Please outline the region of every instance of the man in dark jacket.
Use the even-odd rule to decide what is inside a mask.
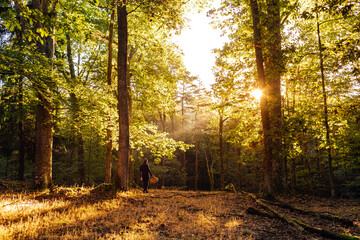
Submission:
[[[148,164],[148,159],[145,158],[143,163],[140,167],[140,180],[142,180],[144,185],[144,189],[143,191],[144,193],[148,193],[149,177],[152,176],[153,176],[150,170],[150,168]]]

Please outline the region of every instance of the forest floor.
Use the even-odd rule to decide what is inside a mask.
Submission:
[[[288,204],[281,207],[269,202],[262,201],[249,193],[219,192],[203,192],[150,189],[148,194],[144,194],[140,189],[133,189],[127,192],[111,191],[101,188],[94,189],[79,187],[68,188],[58,187],[51,191],[37,192],[16,192],[0,188],[0,239],[330,239],[334,237],[324,237],[305,229],[301,229],[285,220],[295,219],[318,229],[324,229],[339,234],[345,234],[355,236],[360,236],[360,201],[347,199],[327,199],[313,198],[277,197],[281,202]],[[289,205],[327,215],[336,215],[353,221],[345,223],[335,219],[328,220],[315,213],[288,209],[284,207]]]

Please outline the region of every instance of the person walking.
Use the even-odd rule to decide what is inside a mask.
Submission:
[[[148,193],[148,188],[150,176],[151,176],[153,177],[152,173],[151,173],[147,158],[145,158],[143,163],[140,167],[140,180],[144,181],[143,182],[144,188],[143,192],[146,193]]]

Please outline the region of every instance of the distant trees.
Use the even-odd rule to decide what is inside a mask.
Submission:
[[[345,41],[352,50],[353,36],[359,33],[348,24],[350,19],[355,22],[353,13],[359,7],[356,3],[315,2],[305,5],[295,1],[281,6],[275,1],[260,2],[251,0],[249,6],[236,1],[224,1],[221,8],[210,13],[215,14],[222,14],[229,17],[218,22],[218,27],[228,32],[231,41],[221,49],[217,50],[219,60],[227,63],[219,71],[231,69],[233,75],[238,74],[237,80],[246,82],[243,91],[256,86],[249,78],[249,69],[256,70],[259,86],[265,94],[261,102],[263,125],[264,161],[268,165],[263,165],[263,189],[265,196],[288,188],[290,184],[292,191],[306,191],[304,185],[311,194],[316,187],[334,196],[341,186],[335,187],[336,178],[348,171],[346,167],[334,163],[333,156],[338,160],[345,157],[332,138],[342,135],[341,130],[344,126],[337,107],[346,105],[346,97],[352,98],[359,93],[354,87],[358,73],[353,67],[359,65],[351,57],[346,60],[339,56],[348,51],[338,47]],[[356,176],[352,174],[352,183],[357,182]],[[267,121],[264,112],[268,112],[270,121]],[[324,72],[329,72],[329,78],[324,78]],[[330,187],[328,192],[322,187]],[[358,169],[353,164],[351,169]],[[280,75],[283,80],[280,85]],[[230,22],[237,22],[232,26]],[[265,146],[272,146],[270,150]],[[317,56],[316,61],[313,56]]]
[[[151,159],[152,170],[161,180],[161,185],[201,190],[227,189],[230,185],[249,191],[261,191],[266,197],[284,191],[330,195],[352,194],[359,185],[359,118],[358,83],[359,73],[358,50],[359,40],[357,3],[322,1],[301,4],[297,1],[280,4],[277,0],[263,2],[254,0],[247,2],[224,0],[220,9],[210,11],[210,15],[219,14],[227,16],[220,21],[215,21],[216,26],[228,33],[229,41],[220,49],[215,49],[217,60],[214,69],[216,82],[208,90],[198,83],[199,79],[188,72],[182,63],[181,52],[170,40],[170,36],[184,27],[186,8],[192,6],[179,1],[123,1],[116,6],[102,1],[94,3],[68,0],[64,2],[48,2],[41,7],[39,1],[30,6],[17,2],[6,2],[1,5],[0,46],[0,176],[12,179],[35,179],[38,187],[46,187],[52,184],[94,184],[115,182],[117,187],[126,190],[133,182],[138,183],[138,168],[144,156]],[[250,93],[259,87],[264,94],[258,100]],[[54,27],[57,40],[54,44]]]
[[[107,13],[109,8],[104,5],[100,8],[92,4],[67,1],[57,7],[62,9],[57,16],[54,12],[56,5],[49,3],[49,8],[40,8],[41,12],[37,12],[25,5],[8,5],[9,11],[2,11],[1,18],[4,22],[2,39],[7,43],[2,46],[1,70],[5,70],[1,76],[1,90],[3,99],[5,91],[19,74],[26,85],[30,79],[30,84],[38,91],[41,102],[37,121],[42,120],[49,131],[44,134],[36,133],[40,137],[49,140],[49,144],[38,140],[37,162],[31,163],[31,153],[27,152],[25,167],[19,164],[19,179],[23,175],[22,170],[26,173],[28,179],[32,167],[36,167],[37,184],[47,188],[51,183],[51,174],[54,173],[56,182],[71,183],[85,183],[98,182],[101,175],[105,175],[105,164],[97,159],[106,152],[103,148],[105,128],[103,123],[107,112],[114,115],[115,102],[113,87],[104,85],[106,43],[108,39],[104,32],[109,29]],[[143,46],[147,40],[154,41],[150,45],[161,49],[162,42],[156,42],[157,37],[165,39],[166,32],[181,25],[181,4],[172,6],[178,10],[165,18],[157,18],[169,2],[160,3],[144,1],[130,3],[126,12],[125,5],[118,5],[121,9],[120,20],[128,17],[128,13],[132,14],[131,23],[130,53],[124,47],[120,55],[116,48],[115,55],[123,58],[121,67],[109,68],[107,82],[111,81],[114,70],[122,72],[118,77],[122,79],[117,86],[122,90],[115,93],[127,92],[128,88],[134,88],[136,96],[119,95],[121,104],[126,99],[137,98],[143,94],[136,91],[137,85],[145,84],[151,74],[161,76],[155,71],[169,71],[168,75],[164,77],[163,82],[173,79],[173,87],[176,86],[175,72],[182,67],[179,54],[173,51],[174,46],[167,45],[169,55],[162,69],[158,68],[165,55],[156,56]],[[171,156],[173,151],[179,147],[185,150],[186,146],[171,140],[165,133],[161,137],[154,134],[147,142],[142,139],[133,138],[132,146],[141,146],[141,148],[153,148],[152,154]],[[43,60],[42,64],[28,66],[16,64],[20,58],[32,59],[26,53],[32,54],[37,58],[36,51],[30,48],[29,52],[11,50],[20,32],[29,47],[35,39],[39,43],[38,48],[49,56],[50,61]],[[55,36],[50,30],[56,25],[58,40],[55,53],[57,58],[52,58],[55,48],[49,49],[54,46],[45,42]],[[10,169],[14,164],[7,158],[16,155],[13,146],[9,147],[6,162],[9,170],[6,175],[12,174]],[[114,34],[119,38],[114,44],[120,47],[121,41],[128,43],[125,35],[120,34],[125,28],[118,29]],[[126,189],[128,172],[116,175],[122,178],[121,183],[117,182],[119,187]],[[15,114],[18,109],[10,109],[6,107],[1,116],[1,121],[6,121],[7,114]],[[129,150],[129,135],[125,141],[126,150],[116,147],[120,156]],[[127,53],[137,58],[135,63],[130,69]],[[150,75],[143,75],[139,70],[145,62]],[[114,133],[116,117],[112,117],[108,129]],[[127,134],[115,134],[108,138],[107,142],[114,140]],[[150,121],[146,119],[140,126],[151,130]],[[27,89],[23,89],[19,95],[23,99],[26,94],[33,95]],[[56,159],[53,173],[50,158],[53,152]],[[120,118],[126,111],[129,105],[125,102],[120,112]],[[38,20],[43,24],[33,31],[32,24]],[[39,81],[26,73],[30,68]],[[54,133],[54,150],[50,148],[50,142]],[[129,132],[129,124],[125,122],[123,130]],[[137,113],[134,118],[137,123],[142,113]],[[156,154],[156,148],[163,148],[164,152]],[[25,21],[28,28],[21,28],[20,24]],[[113,159],[110,148],[108,164]],[[25,16],[23,20],[14,18],[16,15]],[[135,11],[147,11],[146,16]],[[18,123],[25,124],[24,120],[17,118]],[[22,135],[23,124],[17,131]],[[157,138],[162,138],[162,141],[152,142]],[[116,164],[120,168],[128,164]],[[139,22],[147,23],[140,28]],[[139,111],[143,111],[142,107],[135,106]],[[46,160],[41,160],[40,156],[46,156]],[[5,128],[1,128],[2,134],[5,134]],[[146,132],[136,131],[144,136]],[[3,143],[0,150],[5,151]],[[44,151],[47,145],[50,151]],[[48,114],[40,114],[41,110]],[[158,27],[164,22],[163,28]],[[166,138],[170,141],[165,145]],[[37,131],[43,129],[37,126]],[[124,121],[130,117],[125,116]],[[26,61],[30,64],[35,62]],[[145,79],[140,75],[147,76]],[[133,126],[139,127],[138,123]]]

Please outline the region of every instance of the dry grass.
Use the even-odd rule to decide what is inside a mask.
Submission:
[[[94,191],[89,188],[58,188],[53,191],[28,193],[0,194],[0,239],[137,239],[274,239],[308,239],[306,233],[300,233],[280,221],[251,215],[246,213],[247,207],[254,206],[254,202],[245,195],[225,192],[202,192],[159,190],[151,190],[149,194],[143,194],[140,190],[134,189],[128,192]]]
[[[226,198],[236,199],[235,195],[220,193],[202,193],[161,190],[153,190],[147,195],[136,189],[126,192],[109,193],[103,192],[92,193],[89,188],[59,188],[52,192],[38,192],[29,194],[3,194],[0,203],[0,239],[172,239],[204,239],[222,235],[236,237],[243,222],[239,217],[229,215],[233,206],[229,205]]]

